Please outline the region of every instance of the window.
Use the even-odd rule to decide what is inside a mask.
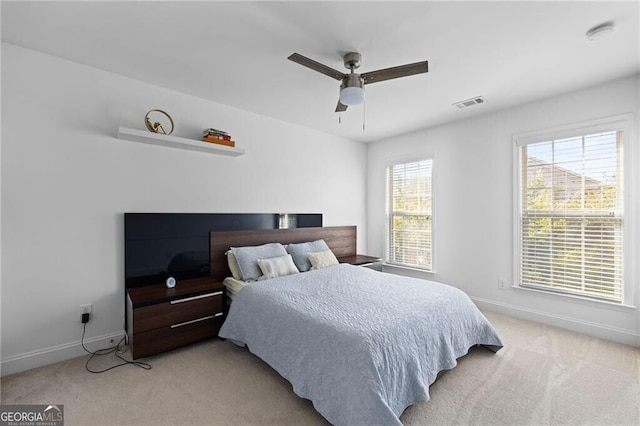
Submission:
[[[624,252],[623,151],[625,120],[560,130],[557,137],[515,138],[518,146],[519,194],[518,201],[519,255],[518,274],[519,286],[545,290],[616,302],[623,302]]]
[[[387,225],[386,262],[390,264],[432,271],[432,187],[431,183],[432,171],[432,159],[394,165],[387,168]]]

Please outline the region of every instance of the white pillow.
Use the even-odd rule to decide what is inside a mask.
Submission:
[[[264,276],[260,277],[261,280],[285,276],[299,273],[292,259],[291,255],[287,255],[279,257],[266,259],[259,259],[257,262]]]
[[[236,259],[235,256],[231,250],[228,250],[226,253],[228,265],[234,279],[238,280],[242,280],[242,276]]]
[[[330,249],[325,251],[312,253],[308,253],[308,257],[313,269],[320,269],[325,268],[331,266],[338,265],[339,263],[333,252]]]

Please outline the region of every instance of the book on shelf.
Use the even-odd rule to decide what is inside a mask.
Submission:
[[[205,134],[202,136],[208,138],[212,139],[227,140],[227,141],[232,139],[230,135],[225,135],[209,134]]]
[[[215,138],[211,138],[207,136],[204,136],[202,140],[209,143],[213,143],[231,147],[235,147],[235,141]]]
[[[228,136],[229,134],[225,131],[213,128],[208,128],[203,131],[203,135],[211,134],[223,136]]]

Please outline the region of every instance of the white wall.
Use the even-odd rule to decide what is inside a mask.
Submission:
[[[510,288],[505,291],[498,288],[497,279],[503,277],[513,282],[513,227],[512,223],[514,174],[512,170],[513,134],[633,112],[636,118],[640,110],[640,77],[636,76],[538,102],[397,137],[368,145],[367,195],[368,245],[370,255],[382,255],[385,220],[385,167],[393,162],[430,157],[434,158],[434,253],[435,275],[395,270],[395,272],[425,277],[451,284],[464,290],[483,308],[567,328],[576,331],[640,346],[640,316],[637,308],[621,307]],[[631,144],[635,167],[632,181],[635,213],[625,219],[626,225],[635,228],[635,258],[629,260],[637,264],[640,223],[640,165],[638,133],[634,132],[626,143]],[[639,268],[635,265],[635,279],[631,284],[634,290],[634,305],[640,304]]]
[[[313,131],[18,47],[2,43],[2,289],[2,375],[82,354],[78,345],[82,330],[78,310],[79,304],[93,303],[93,315],[86,334],[94,349],[121,335],[124,310],[123,212],[294,212],[323,213],[325,225],[358,225],[360,248],[366,248],[365,210],[366,147],[360,143]],[[114,138],[119,126],[144,130],[143,117],[152,107],[169,111],[177,125],[173,135],[198,139],[203,128],[214,127],[228,130],[247,154],[235,158],[140,144]]]

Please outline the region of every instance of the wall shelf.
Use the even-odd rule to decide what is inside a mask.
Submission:
[[[230,147],[213,143],[154,133],[122,127],[119,127],[117,137],[118,139],[163,146],[222,155],[235,157],[245,154],[244,148]]]

